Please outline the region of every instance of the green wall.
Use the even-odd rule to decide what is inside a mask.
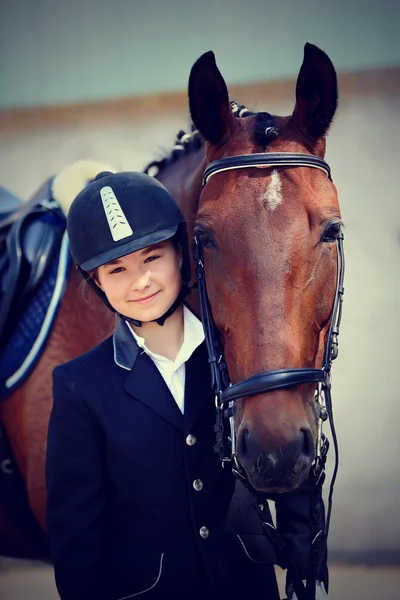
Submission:
[[[197,0],[113,0],[0,0],[0,108],[49,105],[124,97],[156,92],[180,90],[186,87],[191,64],[206,50],[213,49],[226,79],[230,84],[273,80],[296,76],[301,62],[303,45],[307,41],[317,44],[328,53],[339,71],[378,68],[400,65],[400,44],[398,40],[400,2],[392,0],[298,0],[246,0]]]

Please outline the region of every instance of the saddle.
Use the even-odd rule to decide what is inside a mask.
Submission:
[[[28,202],[23,202],[17,196],[0,186],[0,352],[5,346],[16,324],[23,309],[42,280],[55,254],[59,249],[66,225],[65,218],[57,203],[51,198],[51,179],[46,182]]]

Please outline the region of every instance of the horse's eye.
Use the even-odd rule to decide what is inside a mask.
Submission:
[[[196,228],[194,233],[199,242],[200,242],[205,249],[215,249],[217,246],[214,238],[212,234],[211,233],[198,228]]]
[[[340,223],[332,223],[325,229],[321,237],[321,241],[324,242],[332,242],[336,241],[337,238],[341,232],[341,227]]]

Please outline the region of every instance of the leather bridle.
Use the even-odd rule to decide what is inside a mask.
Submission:
[[[319,539],[319,549],[316,558],[314,551],[315,573],[317,575],[325,552],[331,514],[333,490],[338,468],[338,447],[333,417],[331,395],[331,365],[338,353],[338,338],[341,319],[344,288],[344,265],[343,234],[341,230],[336,239],[337,251],[337,281],[329,328],[326,337],[323,359],[321,368],[292,368],[267,371],[252,376],[235,384],[231,384],[224,356],[220,335],[214,323],[207,293],[204,265],[204,249],[200,238],[195,233],[194,256],[196,263],[200,307],[211,372],[212,387],[215,395],[216,413],[216,450],[224,466],[228,462],[232,462],[233,473],[246,485],[251,488],[244,470],[237,459],[234,425],[234,416],[235,402],[242,397],[294,387],[303,384],[316,384],[315,402],[319,409],[318,432],[316,446],[316,458],[310,473],[318,491],[316,503],[321,499],[321,490],[325,475],[325,465],[329,444],[327,439],[322,432],[322,422],[329,418],[335,453],[335,465],[330,486],[326,523],[324,531],[316,529],[313,536],[313,541]],[[330,167],[323,159],[310,154],[277,152],[279,153],[262,153],[225,157],[209,164],[203,173],[202,188],[216,174],[230,170],[252,167],[260,168],[281,167],[305,167],[321,169],[332,182]],[[315,597],[308,584],[304,587],[300,579],[294,587],[299,600]],[[224,427],[225,420],[229,421],[229,428]],[[264,524],[272,528],[272,521]],[[261,502],[259,494],[255,493],[258,498],[257,502]],[[321,537],[325,541],[321,548]]]

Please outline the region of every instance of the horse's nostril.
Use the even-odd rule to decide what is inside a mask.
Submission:
[[[307,428],[301,428],[292,438],[292,439],[285,444],[280,446],[280,454],[283,459],[289,461],[294,464],[301,458],[311,459],[313,456],[313,445],[311,431]]]
[[[258,444],[255,440],[253,435],[249,431],[245,426],[240,431],[237,440],[237,450],[240,455],[249,459],[256,460],[260,452],[260,448]]]
[[[311,458],[313,454],[312,438],[310,430],[307,428],[301,428],[297,433],[292,439],[286,446],[282,448],[282,452],[283,456],[289,460],[295,461],[302,456],[306,458]]]
[[[254,438],[246,428],[243,434],[243,442],[245,447],[246,455],[251,458],[256,459],[260,451],[259,446],[258,444],[254,442]]]
[[[300,433],[303,437],[303,444],[302,453],[305,457],[310,458],[312,458],[314,453],[312,435],[311,436],[311,431],[307,428],[301,428]]]

